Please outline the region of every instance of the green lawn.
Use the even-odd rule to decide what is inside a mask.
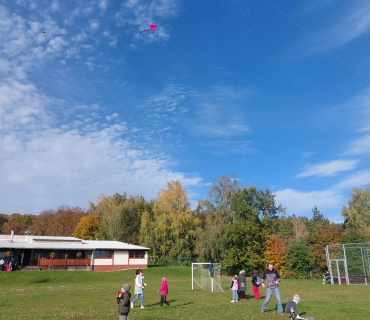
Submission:
[[[135,270],[116,272],[66,272],[62,271],[26,272],[0,272],[0,319],[118,319],[116,299],[116,293],[124,283],[133,284]],[[199,289],[191,291],[191,268],[185,267],[156,267],[144,270],[145,280],[148,285],[145,290],[144,309],[139,309],[140,303],[136,301],[135,308],[129,313],[129,319],[135,320],[154,319],[288,319],[287,315],[283,317],[277,315],[276,300],[273,296],[264,314],[260,314],[262,302],[254,300],[252,287],[248,278],[247,301],[231,303],[230,277],[223,277],[222,283],[225,293],[212,293]],[[313,316],[316,320],[327,319],[369,319],[370,305],[368,301],[370,286],[322,285],[322,281],[290,280],[283,280],[280,285],[283,304],[295,294],[299,294],[302,299],[297,309],[302,316]],[[169,287],[169,294],[167,298],[171,305],[170,307],[159,307],[160,295],[157,291],[161,285],[162,276],[167,276]],[[265,289],[260,287],[261,299],[265,296]],[[131,292],[133,297],[133,288]]]

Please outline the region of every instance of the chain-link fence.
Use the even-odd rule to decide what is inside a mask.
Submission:
[[[326,252],[328,268],[331,278],[331,284],[363,284],[367,285],[370,281],[370,243],[356,243],[354,244],[338,244],[326,246]]]

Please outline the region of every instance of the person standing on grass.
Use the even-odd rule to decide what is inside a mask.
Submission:
[[[278,272],[273,267],[273,265],[270,261],[268,264],[268,268],[264,271],[262,279],[262,286],[265,287],[265,279],[266,281],[266,297],[264,301],[261,310],[262,314],[265,310],[270,299],[272,295],[273,292],[275,296],[276,297],[278,310],[279,315],[284,315],[282,305],[280,292],[279,287],[278,285],[281,280]]]
[[[239,285],[238,280],[236,276],[233,276],[230,289],[232,290],[233,300],[230,302],[238,302],[238,289]]]
[[[259,287],[261,283],[257,283],[259,282],[257,281],[261,282],[261,280],[258,275],[257,270],[255,270],[253,271],[252,282],[254,295],[256,300],[260,300]]]
[[[119,316],[119,320],[127,320],[128,313],[130,312],[130,302],[131,294],[129,291],[131,287],[129,284],[124,284],[122,287],[121,292],[117,292],[117,299]]]
[[[134,304],[139,298],[140,295],[141,307],[143,310],[144,308],[144,302],[143,304],[144,298],[144,286],[148,286],[147,285],[144,281],[143,271],[142,270],[138,270],[138,274],[135,279],[135,288],[134,290],[135,298],[132,302],[131,304],[131,308],[134,308]]]
[[[1,259],[0,262],[0,271],[3,271],[4,269],[4,265],[5,263],[3,259]]]
[[[168,285],[167,281],[165,277],[163,277],[162,280],[162,285],[158,292],[161,292],[161,297],[160,306],[163,306],[163,302],[164,303],[169,306],[171,305],[167,302],[166,297],[168,293]]]
[[[239,284],[240,296],[240,300],[246,300],[246,288],[247,290],[246,283],[246,278],[245,271],[243,270],[241,270],[239,274],[238,280]]]

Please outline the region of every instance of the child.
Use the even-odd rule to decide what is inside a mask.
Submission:
[[[233,276],[230,289],[232,290],[233,300],[230,302],[237,302],[238,300],[238,290],[239,284],[238,280],[236,276]]]
[[[135,294],[135,298],[132,302],[131,304],[131,308],[134,308],[134,304],[139,298],[140,295],[141,306],[141,309],[144,309],[143,303],[144,295],[144,286],[148,286],[147,285],[144,281],[143,271],[142,270],[138,270],[138,274],[135,279],[135,288],[134,292]]]
[[[261,284],[261,280],[258,275],[257,270],[254,270],[253,273],[252,279],[253,289],[254,295],[256,300],[260,300],[259,287]]]
[[[130,300],[131,294],[129,291],[131,287],[129,284],[124,284],[122,287],[121,292],[117,292],[117,299],[119,316],[119,320],[127,320],[127,316],[130,311]]]
[[[168,284],[165,277],[163,277],[162,280],[162,285],[158,292],[161,292],[161,297],[160,306],[164,305],[162,304],[164,303],[169,306],[171,305],[167,302],[166,297],[168,293]]]
[[[300,299],[299,295],[294,295],[293,299],[288,301],[288,302],[285,308],[285,312],[287,313],[291,313],[291,315],[290,319],[293,320],[300,320],[298,319],[305,320],[316,320],[313,318],[306,318],[306,319],[299,316],[299,315],[297,312],[296,305],[299,303]]]
[[[326,280],[330,280],[330,274],[328,270],[324,276],[323,274],[323,284],[327,283],[326,282]]]

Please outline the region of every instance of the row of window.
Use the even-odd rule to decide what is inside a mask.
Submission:
[[[95,259],[111,259],[113,256],[113,251],[109,250],[96,250],[94,256]],[[129,251],[129,258],[134,259],[140,259],[145,258],[145,251]]]

